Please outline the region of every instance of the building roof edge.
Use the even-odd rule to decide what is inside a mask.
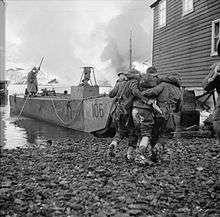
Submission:
[[[156,0],[152,5],[151,3],[150,7],[153,8],[157,6],[161,0]]]

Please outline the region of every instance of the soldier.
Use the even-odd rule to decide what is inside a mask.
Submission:
[[[36,95],[36,94],[38,90],[37,74],[40,69],[36,67],[32,67],[34,68],[28,73],[27,82],[27,93],[33,95],[33,96]]]
[[[138,88],[139,86],[139,82],[140,74],[137,70],[131,69],[126,75],[126,81],[122,84],[124,85],[121,84],[120,88],[115,87],[117,94],[113,94],[114,95],[116,95],[116,107],[115,111],[116,121],[117,121],[119,126],[118,131],[118,132],[109,147],[109,155],[111,156],[115,156],[115,149],[118,144],[119,141],[126,136],[128,136],[128,150],[126,156],[129,161],[133,158],[133,153],[137,143],[137,137],[138,136],[133,133],[134,129],[134,126],[131,113],[134,97],[138,98],[144,101],[147,99],[141,94],[141,93]],[[110,98],[112,95],[110,91]],[[123,128],[123,131],[119,130]]]
[[[145,102],[142,101],[144,100],[136,99],[133,104],[133,106],[132,115],[135,127],[136,132],[134,133],[138,134],[139,142],[139,152],[135,158],[135,162],[142,165],[151,164],[151,162],[147,157],[147,148],[149,148],[149,146],[154,125],[154,120],[155,112],[157,112],[161,113],[161,112],[158,106],[158,108],[153,107],[153,103],[155,103],[155,99],[151,99]],[[143,91],[145,90],[156,86],[158,82],[158,78],[156,75],[156,68],[152,67],[149,67],[146,72],[146,74],[143,74],[139,85],[140,90]]]
[[[159,79],[157,75],[157,69],[153,66],[149,67],[146,71],[146,76],[148,77],[152,77],[150,79],[154,77],[157,81],[158,83],[159,81]]]
[[[118,73],[118,77],[119,77],[114,87],[109,93],[109,97],[111,98],[115,98],[113,107],[113,111],[111,112],[113,120],[116,124],[116,128],[117,128],[116,134],[113,139],[110,145],[109,146],[108,155],[111,157],[115,157],[115,149],[119,142],[126,136],[127,130],[124,121],[126,119],[124,114],[119,114],[119,108],[118,104],[119,102],[120,94],[123,94],[123,90],[124,90],[127,79],[126,74],[126,72],[121,71],[119,72]]]
[[[175,130],[175,124],[173,114],[173,112],[177,112],[179,109],[180,103],[182,99],[181,82],[180,75],[177,73],[170,73],[169,75],[165,77],[160,79],[160,83],[157,86],[142,92],[144,96],[149,97],[156,97],[157,99],[157,103],[160,108],[162,111],[162,115],[157,115],[155,122],[153,134],[153,141],[151,141],[153,160],[158,160],[159,155],[161,155],[163,151],[170,132]]]
[[[220,63],[218,64],[216,63],[212,65],[210,69],[211,69],[210,73],[208,75],[204,80],[203,83],[203,87],[206,91],[210,91],[216,89],[216,90],[218,94],[218,98],[217,103],[214,114],[214,129],[216,133],[217,137],[217,143],[219,146],[220,148]],[[220,49],[220,42],[219,45],[218,49]]]

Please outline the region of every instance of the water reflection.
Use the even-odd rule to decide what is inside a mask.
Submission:
[[[70,138],[76,140],[82,139],[82,136],[92,136],[87,133],[76,131],[69,129],[56,126],[45,122],[27,118],[21,116],[18,121],[17,116],[10,116],[10,106],[7,97],[3,98],[0,97],[0,147],[11,149],[11,148],[22,147],[37,145],[44,143],[48,140],[61,140]],[[23,94],[25,91],[26,85],[9,85],[9,94]],[[50,89],[55,88],[56,92],[62,93],[64,90],[68,90],[70,93],[70,87],[64,86],[46,86],[46,88]],[[109,87],[108,89],[100,89],[101,93],[109,91]],[[45,88],[45,86],[41,86],[40,85],[39,89]]]
[[[1,147],[11,149],[11,148],[31,146],[32,145],[38,145],[44,143],[48,140],[58,140],[66,138],[78,139],[83,136],[88,136],[87,133],[80,132],[69,129],[64,128],[41,121],[36,120],[23,117],[17,118],[17,116],[10,116],[10,109],[7,97],[5,98],[1,98],[0,105],[0,143]]]
[[[4,107],[7,106],[8,102],[8,96],[6,95],[7,96],[3,95],[1,96],[0,97],[0,107]]]

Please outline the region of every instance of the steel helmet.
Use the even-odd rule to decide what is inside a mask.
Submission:
[[[118,71],[117,74],[119,76],[122,74],[126,75],[128,73],[125,71]]]

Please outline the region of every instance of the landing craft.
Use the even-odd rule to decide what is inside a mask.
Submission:
[[[113,100],[109,98],[109,97],[99,93],[99,86],[97,85],[94,71],[94,67],[83,67],[83,72],[78,86],[71,86],[71,93],[69,94],[64,93],[48,94],[43,96],[38,94],[36,97],[32,97],[21,95],[10,95],[10,108],[12,113],[18,114],[18,119],[21,115],[28,117],[37,119],[55,124],[64,127],[72,129],[91,133],[93,132],[100,131],[105,128],[109,115],[109,113]],[[91,77],[93,74],[93,84]]]
[[[112,99],[104,95],[99,93],[99,87],[97,84],[93,67],[83,67],[83,72],[78,86],[71,86],[71,94],[61,93],[55,95],[54,92],[51,94],[45,94],[45,90],[41,96],[33,97],[18,95],[13,95],[9,96],[11,113],[18,114],[18,118],[22,115],[28,117],[34,118],[68,128],[85,132],[93,133],[96,137],[113,137],[115,134],[116,128],[110,114],[114,104]],[[132,69],[132,33],[130,30],[129,49],[129,69]],[[93,84],[92,81],[91,76],[93,76]]]

